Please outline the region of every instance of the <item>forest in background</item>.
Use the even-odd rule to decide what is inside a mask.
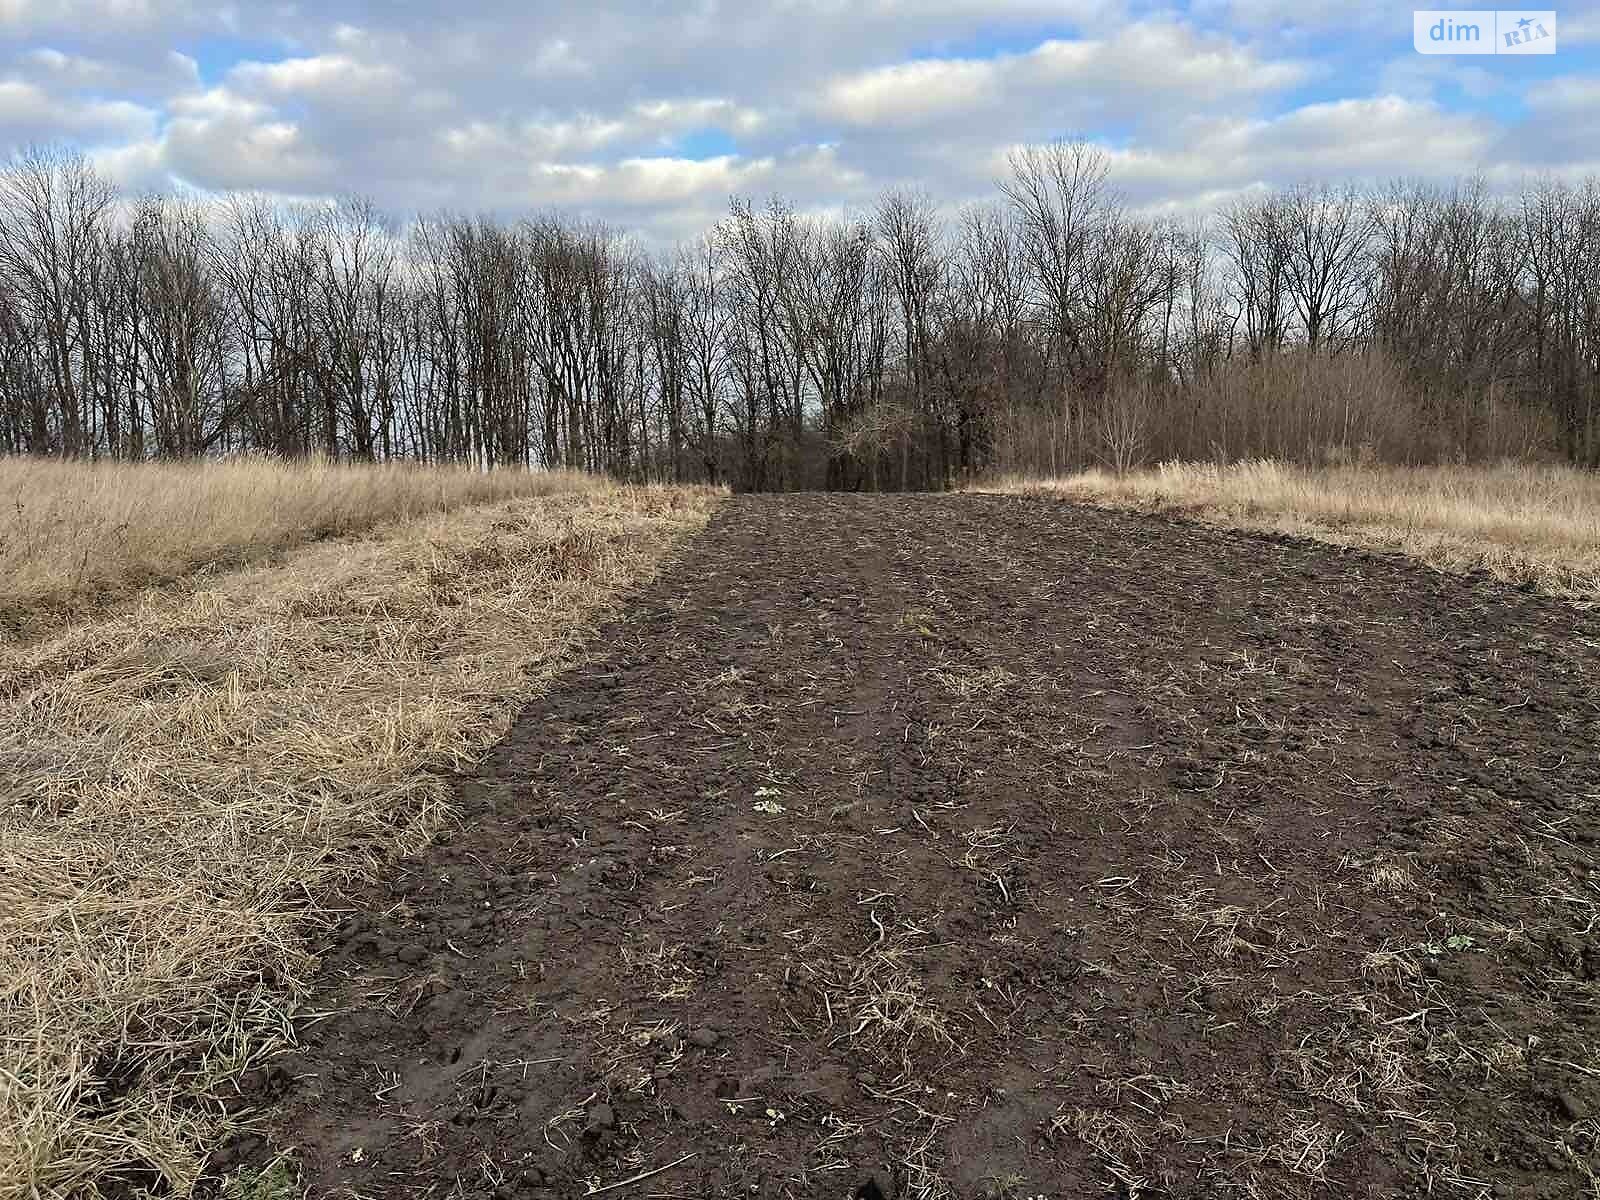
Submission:
[[[1516,196],[1496,196],[1479,180],[1363,187],[1310,184],[1251,195],[1200,221],[1146,219],[1119,198],[1105,152],[1084,142],[1018,149],[994,199],[947,215],[920,192],[892,191],[856,219],[817,219],[784,203],[737,200],[704,236],[662,253],[607,227],[551,214],[515,220],[444,213],[397,222],[365,200],[291,206],[262,196],[124,196],[81,155],[51,149],[23,152],[0,171],[0,454],[126,460],[261,453],[290,458],[571,467],[630,480],[727,483],[737,489],[935,489],[994,473],[1043,474],[1171,460],[1428,463],[1550,458],[1600,468],[1600,182],[1533,181]]]

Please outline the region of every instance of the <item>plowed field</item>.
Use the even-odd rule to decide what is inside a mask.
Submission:
[[[1600,872],[1595,871],[1600,802],[1600,613],[1393,559],[1022,497],[736,496],[555,687],[529,707],[477,777],[460,781],[461,826],[352,903],[324,960],[323,990],[300,1052],[251,1079],[252,1098],[275,1103],[278,1141],[299,1151],[313,1191],[387,1196],[996,1197],[1600,1196]]]

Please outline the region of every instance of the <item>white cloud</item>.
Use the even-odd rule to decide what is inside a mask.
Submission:
[[[1000,95],[997,64],[967,61],[925,61],[890,66],[833,82],[825,94],[823,108],[825,114],[859,125],[925,123],[953,111],[966,110],[977,104],[992,105]]]
[[[103,34],[109,32],[168,31],[175,28],[200,27],[228,28],[237,23],[240,14],[234,4],[208,4],[195,0],[0,0],[0,24],[17,33],[33,33],[52,30],[76,31]]]
[[[592,118],[581,118],[568,121],[545,122],[529,121],[513,126],[477,121],[444,130],[439,139],[445,152],[454,156],[458,167],[491,157],[525,161],[559,160],[575,154],[589,154],[602,150],[625,131],[622,122]]]
[[[1424,56],[1412,52],[1393,59],[1384,65],[1378,79],[1378,88],[1381,94],[1393,94],[1416,100],[1432,99],[1446,86],[1459,88],[1465,95],[1478,99],[1505,93],[1513,86],[1513,81],[1504,74],[1498,74],[1466,58],[1447,56]]]
[[[1111,180],[1135,209],[1150,214],[1186,215],[1203,212],[1241,194],[1310,181],[1341,180],[1381,182],[1399,176],[1429,175],[1446,177],[1476,173],[1496,141],[1494,128],[1481,119],[1447,113],[1430,104],[1385,97],[1376,99],[1310,104],[1273,118],[1194,118],[1182,124],[1165,144],[1110,148]],[[1006,148],[997,148],[986,164],[991,175],[1004,174]],[[1433,148],[1426,161],[1420,160],[1415,148],[1424,143]]]
[[[334,180],[334,161],[319,152],[294,121],[283,119],[272,107],[219,86],[174,100],[165,130],[125,156],[104,159],[109,163],[137,164],[144,174],[152,173],[151,162],[161,162],[168,173],[209,191],[231,188],[278,191],[293,195],[323,190]]]
[[[1432,105],[1388,96],[1365,99],[1350,99],[1307,105],[1277,120],[1254,127],[1246,140],[1252,154],[1303,178],[1365,175],[1426,170],[1474,170],[1491,141],[1492,129],[1483,119],[1450,114]]]
[[[563,38],[554,38],[540,46],[530,61],[529,72],[536,76],[556,77],[588,74],[593,70],[592,65],[576,53],[571,42]]]
[[[1600,175],[1600,143],[1593,134],[1595,112],[1600,110],[1600,75],[1566,75],[1534,85],[1526,94],[1527,117],[1515,127],[1502,132],[1497,159],[1503,174],[1536,172],[1576,177],[1587,174]]]
[[[1198,0],[1194,7],[1199,14],[1249,29],[1268,29],[1291,34],[1318,32],[1334,29],[1386,28],[1392,25],[1409,37],[1411,8],[1400,8],[1388,0]]]
[[[1529,107],[1546,117],[1563,114],[1575,117],[1592,117],[1600,108],[1600,76],[1565,76],[1537,84],[1528,90],[1526,97]]]
[[[98,145],[111,141],[125,141],[149,136],[155,126],[156,116],[151,110],[127,101],[73,100],[60,98],[33,84],[22,80],[0,81],[0,138],[16,146],[62,140]]]
[[[362,63],[343,53],[287,59],[268,63],[246,61],[230,71],[229,82],[248,90],[257,90],[285,97],[320,98],[344,101],[354,98],[368,99],[375,93],[383,94],[405,84],[406,76],[393,65],[386,63]]]
[[[1148,119],[1201,99],[1213,105],[1289,87],[1305,79],[1310,69],[1299,63],[1262,60],[1239,44],[1167,21],[1133,23],[1106,40],[1047,40],[1028,52],[982,59],[932,60],[893,65],[834,80],[824,93],[821,109],[825,115],[859,126],[931,126],[953,115],[968,121],[1006,107],[1048,105],[1063,117],[1080,120],[1099,114]]]
[[[751,134],[760,130],[767,121],[766,116],[759,111],[741,106],[728,99],[703,98],[684,100],[656,100],[637,103],[632,107],[632,115],[640,121],[667,132],[710,126],[726,129],[733,133]]]
[[[199,86],[200,81],[197,63],[190,57],[173,49],[160,54],[149,61],[116,60],[64,52],[49,45],[26,50],[19,56],[15,69],[20,74],[50,89],[94,92],[103,95],[115,93],[132,96],[164,97]]]
[[[1592,12],[1585,14],[1574,13],[1558,10],[1558,22],[1556,30],[1559,44],[1565,46],[1585,45],[1600,42],[1600,12]]]

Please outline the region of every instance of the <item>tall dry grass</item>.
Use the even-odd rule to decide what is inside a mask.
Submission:
[[[191,589],[154,589],[71,629],[0,649],[0,1197],[76,1197],[188,1190],[231,1121],[216,1098],[239,1073],[282,1042],[314,967],[305,937],[344,881],[422,843],[447,816],[452,792],[441,772],[469,766],[497,739],[525,697],[545,684],[586,634],[688,533],[702,526],[715,499],[707,490],[627,489],[586,484],[582,491],[422,517],[359,538],[301,548],[280,563],[219,576]]]
[[[1099,503],[1181,513],[1228,526],[1293,533],[1339,544],[1401,552],[1450,571],[1482,568],[1507,581],[1530,582],[1548,592],[1586,600],[1600,599],[1600,475],[1562,467],[1508,463],[1492,467],[1305,467],[1258,460],[1224,466],[1169,462],[1153,469],[1119,475],[1097,469],[1058,479],[1006,479],[989,490],[1053,495]]]
[[[104,464],[0,457],[0,632],[22,628],[45,610],[81,611],[147,584],[175,579],[199,569],[232,569],[318,538],[358,533],[390,520],[402,520],[466,505],[605,487],[602,482],[573,472],[485,471],[409,464],[355,465],[248,458],[199,463]]]

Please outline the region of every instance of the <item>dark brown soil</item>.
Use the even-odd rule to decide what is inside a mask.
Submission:
[[[461,784],[462,828],[364,895],[332,944],[304,1049],[253,1082],[277,1101],[277,1143],[296,1148],[314,1195],[805,1197],[1595,1196],[1600,1158],[1600,875],[1595,868],[1600,782],[1600,616],[1482,579],[1448,577],[1399,560],[1038,499],[807,495],[736,498],[556,688],[530,706],[478,776]]]

